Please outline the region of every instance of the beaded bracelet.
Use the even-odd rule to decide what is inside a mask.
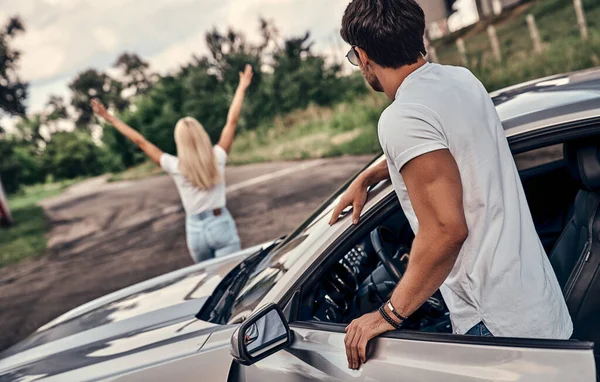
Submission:
[[[386,321],[392,326],[396,329],[401,329],[401,325],[395,322],[387,313],[384,308],[384,305],[383,305],[379,308],[379,312]]]
[[[389,301],[388,299],[387,305],[390,310],[399,320],[404,321],[408,319],[399,314],[393,306],[390,299]]]

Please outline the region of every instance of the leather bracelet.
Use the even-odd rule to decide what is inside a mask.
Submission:
[[[406,321],[407,319],[407,318],[399,314],[395,308],[393,306],[390,299],[389,301],[388,299],[387,305],[390,310],[396,317],[402,321]]]
[[[383,305],[379,308],[379,312],[381,315],[386,321],[387,322],[396,329],[401,329],[401,325],[395,322],[387,313],[384,308],[384,305]]]

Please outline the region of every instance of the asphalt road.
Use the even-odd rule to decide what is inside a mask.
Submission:
[[[0,351],[20,340],[50,320],[77,306],[111,292],[142,281],[192,264],[185,242],[184,215],[175,186],[168,176],[159,176],[139,181],[108,183],[101,177],[75,186],[66,193],[42,202],[51,225],[48,253],[43,257],[0,269]],[[345,157],[316,161],[272,163],[228,168],[226,178],[228,189],[228,206],[237,223],[243,247],[248,247],[289,233],[297,226],[335,190],[369,161],[372,157]]]

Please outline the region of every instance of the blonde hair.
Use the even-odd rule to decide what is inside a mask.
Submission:
[[[222,177],[218,168],[211,140],[204,128],[197,120],[191,117],[180,118],[175,127],[175,139],[179,161],[179,169],[184,176],[195,186],[201,189],[210,189],[221,182]]]

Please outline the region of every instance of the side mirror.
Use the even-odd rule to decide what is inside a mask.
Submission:
[[[243,365],[249,366],[262,359],[269,356],[290,345],[293,339],[293,334],[290,329],[281,309],[275,304],[271,303],[262,308],[243,322],[236,330],[232,336],[231,341],[231,354],[236,361]]]

